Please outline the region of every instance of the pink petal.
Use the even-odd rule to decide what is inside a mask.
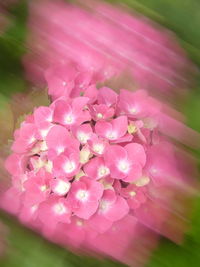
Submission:
[[[101,158],[96,157],[96,158],[91,159],[88,163],[84,165],[84,171],[87,176],[93,179],[97,179],[98,177],[98,168],[101,163],[102,165],[103,160],[99,159]]]
[[[48,147],[48,149],[52,149],[56,151],[59,154],[63,152],[64,152],[65,149],[70,146],[74,147],[74,149],[78,149],[79,147],[79,142],[70,136],[70,134],[68,130],[62,126],[58,125],[56,125],[51,128],[46,138],[46,142]]]
[[[72,154],[71,158],[68,157],[63,154],[60,155],[56,157],[53,161],[53,170],[55,175],[57,176],[61,176],[65,175],[67,177],[71,177],[78,173],[79,169],[79,154],[78,156],[75,152],[74,154]],[[68,167],[68,163],[70,164],[69,169]]]
[[[57,100],[55,104],[53,120],[56,122],[60,123],[64,125],[66,125],[66,117],[67,115],[71,115],[72,117],[72,110],[70,106],[67,101],[62,100],[58,100],[58,102]]]
[[[36,124],[39,124],[44,121],[49,122],[51,122],[53,118],[53,110],[48,107],[44,106],[42,106],[38,108],[34,111],[34,120]]]
[[[103,121],[98,121],[95,126],[95,131],[98,135],[102,137],[106,137],[106,135],[107,133],[112,131],[112,125],[110,123]]]
[[[88,222],[89,226],[92,227],[92,228],[100,233],[103,233],[107,231],[112,225],[112,221],[111,221],[107,219],[102,215],[97,213],[96,213],[91,217],[90,218]]]
[[[82,111],[85,106],[85,104],[86,106],[89,100],[89,98],[85,97],[77,97],[73,100],[72,105],[72,109],[74,113],[80,113],[80,111]]]
[[[125,146],[126,152],[127,150],[128,157],[133,163],[136,162],[140,164],[142,165],[140,166],[144,166],[146,162],[146,154],[142,145],[135,143],[130,143],[132,144],[128,144]]]
[[[116,104],[118,97],[117,93],[116,93],[111,89],[107,87],[103,87],[99,89],[98,102],[100,104],[106,104],[108,107],[113,105]]]
[[[90,98],[89,99],[88,104],[91,104],[95,102],[97,98],[98,90],[97,91],[96,86],[92,85],[90,86],[86,89],[84,93],[84,97]]]
[[[83,219],[88,219],[97,211],[98,205],[99,204],[98,201],[91,201],[93,202],[87,201],[76,210],[74,212],[77,216]]]
[[[125,199],[119,196],[117,196],[117,198],[115,202],[111,205],[107,212],[105,212],[105,217],[109,220],[113,221],[113,222],[121,219],[128,214],[129,210],[129,207]]]
[[[127,133],[128,127],[128,121],[126,116],[121,116],[111,121],[113,129],[113,131],[116,131],[118,135],[118,139],[119,138],[123,136]]]
[[[14,154],[14,153],[10,155],[9,156],[6,160],[5,163],[5,167],[9,173],[13,175],[17,175],[23,173],[24,171],[26,160],[27,159],[23,156],[18,154]]]
[[[142,169],[141,165],[136,163],[137,164],[132,164],[131,168],[132,169],[128,172],[127,177],[126,177],[122,179],[126,182],[132,182],[138,179],[142,176]]]

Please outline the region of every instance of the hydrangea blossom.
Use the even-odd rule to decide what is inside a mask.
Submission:
[[[35,82],[44,82],[44,76],[42,71],[53,64],[66,63],[78,64],[79,69],[86,71],[89,70],[100,80],[105,80],[127,71],[127,69],[133,79],[134,83],[143,88],[153,90],[158,90],[166,93],[173,92],[179,88],[186,87],[188,80],[189,73],[192,67],[184,52],[175,39],[173,34],[143,16],[136,13],[132,13],[127,10],[99,1],[84,1],[84,5],[78,6],[79,5],[68,4],[63,1],[56,1],[49,0],[39,4],[32,2],[30,6],[30,37],[28,44],[34,53],[29,52],[24,59],[26,70],[29,78]],[[67,85],[61,81],[65,73],[58,71],[60,75],[53,77],[49,72],[49,87],[51,92],[57,82],[60,89],[63,85],[66,90],[64,94],[69,93],[68,89],[73,87],[74,71],[70,71],[66,77],[65,76]],[[87,87],[90,79],[90,72],[84,82],[83,87]],[[76,78],[81,84],[82,75]],[[77,93],[78,89],[77,87],[73,94]],[[59,90],[55,94],[60,95]]]
[[[8,211],[18,216],[23,223],[41,232],[52,241],[77,248],[85,248],[96,251],[126,262],[130,262],[130,256],[125,257],[134,243],[138,241],[140,231],[149,235],[148,228],[173,239],[178,236],[169,235],[172,231],[176,231],[177,225],[171,221],[171,225],[167,228],[165,222],[173,212],[173,195],[179,188],[179,183],[183,182],[182,172],[178,167],[174,147],[159,130],[159,123],[162,116],[162,105],[144,90],[130,91],[123,89],[118,93],[107,87],[97,88],[94,82],[88,82],[88,74],[79,72],[70,80],[68,87],[68,78],[64,84],[56,79],[57,67],[47,72],[55,76],[46,79],[49,86],[49,92],[52,102],[49,107],[37,107],[21,124],[21,128],[15,131],[11,154],[6,161],[6,168],[12,176],[12,184],[1,200],[1,206]],[[168,209],[160,205],[162,201],[155,197],[155,193],[164,187],[171,189],[171,195],[167,197]],[[65,73],[66,67],[64,65],[61,73]],[[54,90],[50,87],[54,79]],[[105,244],[112,244],[112,250]],[[82,76],[81,84],[77,76]],[[151,211],[157,215],[152,218]],[[80,91],[76,89],[83,84]],[[61,78],[65,80],[65,75]],[[119,245],[123,241],[123,246]]]

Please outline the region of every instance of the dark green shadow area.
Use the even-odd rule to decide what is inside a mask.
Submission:
[[[10,18],[11,22],[9,27],[4,34],[0,36],[0,93],[9,96],[13,93],[22,91],[26,89],[26,84],[23,78],[23,69],[21,61],[21,57],[22,57],[26,50],[24,43],[26,35],[26,30],[27,11],[28,13],[27,6],[27,2],[24,0],[20,0],[16,5],[12,6],[9,10]]]

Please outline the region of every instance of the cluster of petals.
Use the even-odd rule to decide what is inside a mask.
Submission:
[[[15,131],[11,154],[6,161],[6,168],[12,176],[12,184],[1,200],[1,207],[14,214],[25,224],[38,230],[53,241],[70,245],[78,248],[83,245],[121,260],[124,252],[133,240],[137,240],[135,228],[127,225],[144,225],[162,234],[168,235],[167,231],[163,232],[163,225],[168,215],[168,209],[162,209],[162,198],[158,199],[156,194],[162,186],[174,188],[174,181],[179,180],[181,175],[177,169],[173,145],[166,141],[159,131],[159,122],[162,112],[162,108],[159,102],[153,98],[144,90],[128,91],[123,89],[118,93],[106,86],[97,88],[89,74],[85,72],[66,71],[66,66],[59,66],[48,70],[46,74],[50,97],[52,101],[51,105],[37,107],[21,124],[21,128]],[[126,241],[126,245],[113,249],[112,253],[104,246],[110,242],[120,243],[121,233]],[[171,208],[172,197],[167,200],[167,205]],[[154,206],[154,202],[158,204]]]
[[[30,40],[28,40],[28,45],[34,53],[29,52],[25,57],[24,60],[28,76],[31,80],[38,81],[44,80],[42,71],[53,64],[66,63],[71,62],[79,65],[82,70],[91,70],[99,80],[105,80],[128,70],[135,83],[140,87],[147,89],[163,91],[167,92],[175,89],[184,87],[187,82],[188,73],[191,68],[191,64],[171,33],[162,28],[151,21],[137,14],[131,14],[126,10],[104,3],[85,1],[81,7],[77,5],[68,4],[63,1],[56,1],[49,0],[39,4],[31,3],[29,24],[30,28]]]

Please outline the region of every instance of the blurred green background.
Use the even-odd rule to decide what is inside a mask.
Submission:
[[[120,264],[106,260],[103,261],[84,257],[77,256],[55,245],[51,244],[31,231],[21,226],[12,218],[2,213],[0,219],[9,227],[8,236],[9,249],[5,257],[0,260],[0,267],[52,267],[101,266],[122,266]],[[113,0],[109,2],[120,2],[129,6],[135,9],[175,32],[181,44],[187,52],[189,57],[200,67],[200,0]],[[21,64],[21,58],[26,50],[24,43],[27,31],[26,27],[27,15],[27,1],[20,0],[15,4],[9,7],[9,11],[10,23],[8,28],[0,37],[0,112],[4,111],[6,103],[15,92],[21,92],[26,90],[27,84],[23,77],[23,68]],[[200,266],[200,199],[196,200],[191,229],[186,234],[184,244],[179,246],[165,239],[161,239],[160,245],[153,254],[151,259],[146,267],[170,267],[174,266],[181,267],[195,267]],[[188,125],[194,129],[200,132],[200,121],[199,117],[200,111],[200,76],[197,80],[188,97],[184,102],[181,108],[187,119]],[[194,150],[191,152],[198,156],[198,162],[200,159],[200,150]],[[6,110],[4,115],[6,116]]]

